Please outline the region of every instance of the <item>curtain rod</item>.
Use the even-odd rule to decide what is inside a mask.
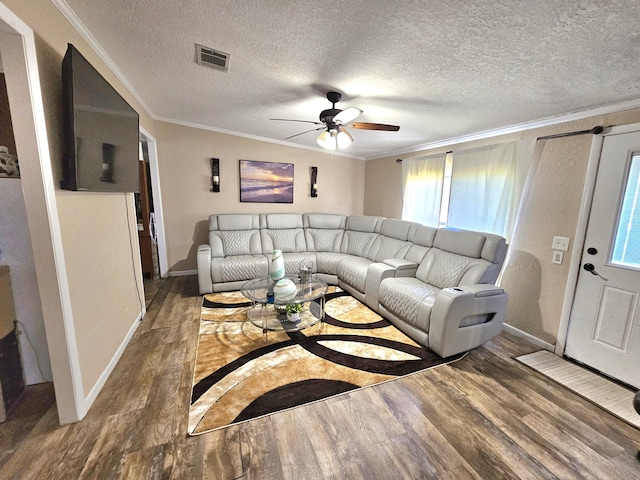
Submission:
[[[402,163],[404,159],[398,158],[394,161],[397,163]],[[446,154],[453,153],[452,149],[451,151],[448,151],[444,153]]]
[[[561,133],[538,137],[537,136],[536,141],[549,139],[560,138],[579,135],[588,134],[599,134],[604,131],[604,127],[600,126],[596,126],[591,129],[571,132]],[[396,159],[396,163],[402,163],[403,159],[400,158]],[[450,153],[449,151],[445,153]]]
[[[566,137],[585,134],[599,134],[603,132],[604,128],[601,126],[596,126],[591,129],[571,132],[556,134],[538,137],[537,137],[536,141],[539,140],[544,140],[549,139]]]

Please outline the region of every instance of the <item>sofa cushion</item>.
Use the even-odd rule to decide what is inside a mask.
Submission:
[[[433,241],[435,240],[435,236],[438,229],[436,228],[425,226],[418,226],[410,231],[408,240],[412,243],[404,258],[407,260],[411,261],[418,265],[421,263],[429,250],[433,245]]]
[[[439,229],[437,228],[426,226],[417,226],[414,230],[410,231],[408,240],[412,242],[413,244],[429,248],[433,246],[436,234]]]
[[[298,214],[260,214],[260,236],[262,243],[263,254],[270,254],[276,249],[280,249],[283,253],[298,252],[303,252],[307,251],[302,226],[302,215]]]
[[[404,241],[408,240],[410,233],[420,225],[412,222],[394,219],[384,219],[381,226],[380,232],[382,235]]]
[[[298,275],[303,261],[305,262],[305,265],[310,263],[313,272],[317,271],[316,260],[315,254],[308,252],[291,252],[289,253],[283,253],[284,266],[285,270],[285,275],[290,276],[294,276]]]
[[[260,230],[260,235],[263,247],[263,254],[271,253],[276,249],[280,249],[283,253],[298,252],[304,252],[306,244],[304,240],[304,233],[302,229],[283,229],[281,230]]]
[[[354,215],[347,218],[346,226],[346,230],[364,232],[375,233],[379,233],[383,222],[385,219],[384,217],[370,216],[362,216]]]
[[[441,229],[437,231],[433,245],[435,247],[448,252],[454,253],[468,257],[480,258],[486,237],[481,233],[458,230],[446,229]]]
[[[260,229],[292,229],[303,228],[302,214],[296,214],[279,213],[275,214],[259,214],[260,224]]]
[[[425,283],[413,277],[386,278],[380,283],[379,296],[379,301],[382,306],[391,313],[417,328],[425,332],[429,331],[430,313],[436,296],[440,288]]]
[[[229,256],[222,258],[212,258],[211,265],[211,275],[213,283],[223,283],[239,281],[245,281],[249,279],[266,277],[268,274],[268,263],[267,258],[263,255],[240,255],[236,256]]]
[[[376,262],[381,262],[387,259],[396,258],[404,259],[413,243],[407,239],[415,236],[415,231],[421,226],[415,223],[401,220],[391,219],[384,219],[381,225],[380,231],[380,235],[374,242],[368,253],[364,256]],[[426,249],[422,255],[414,255],[415,258],[419,257],[418,261],[410,260],[419,263],[426,252]]]
[[[209,244],[211,247],[211,253],[213,257],[219,257],[241,255],[252,255],[262,253],[262,246],[258,228],[259,224],[259,216],[250,214],[220,214],[220,215],[209,215]]]
[[[375,241],[367,257],[373,261],[380,262],[386,259],[397,258],[403,259],[408,251],[412,244],[406,241],[402,241],[397,239],[380,235]]]
[[[211,247],[212,257],[218,257],[242,255],[249,255],[258,254],[262,252],[259,230],[232,230],[230,231],[212,231],[209,235],[209,243]]]
[[[326,274],[337,275],[338,271],[338,265],[340,260],[346,257],[346,255],[341,253],[331,252],[316,252],[316,258],[317,272]]]
[[[306,230],[307,228],[316,229],[331,229],[333,230],[338,229],[343,230],[345,229],[347,217],[345,215],[335,214],[307,213],[303,215],[303,226]]]
[[[344,230],[338,229],[322,229],[306,228],[304,231],[307,250],[313,252],[339,252],[344,234]]]
[[[259,215],[255,214],[221,214],[217,215],[209,215],[209,230],[259,230]]]
[[[364,292],[368,267],[374,262],[368,259],[356,256],[348,255],[339,260],[338,265],[337,274],[341,282],[345,283],[360,292]]]
[[[434,248],[433,248],[427,254],[425,258],[418,268],[416,276],[419,280],[441,289],[458,286],[468,269],[477,259],[472,258]]]
[[[368,257],[375,240],[379,237],[379,233],[369,232],[354,231],[347,230],[344,233],[340,251],[346,254],[355,256]]]
[[[339,252],[343,237],[346,223],[346,216],[337,214],[326,214],[311,213],[303,215],[304,232],[307,251],[312,252]]]

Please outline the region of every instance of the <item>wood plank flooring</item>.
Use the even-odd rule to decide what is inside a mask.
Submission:
[[[147,314],[86,418],[72,425],[58,426],[52,385],[29,386],[26,397],[0,428],[0,479],[209,479],[435,479],[560,478],[587,479],[640,478],[640,431],[513,359],[539,349],[523,340],[505,333],[456,363],[197,437],[186,437],[188,406],[201,299],[195,277],[181,277],[146,282]]]

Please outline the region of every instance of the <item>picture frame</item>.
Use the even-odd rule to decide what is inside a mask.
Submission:
[[[294,163],[288,163],[266,162],[261,161],[245,160],[239,160],[240,182],[240,202],[268,203],[293,203],[294,183]]]

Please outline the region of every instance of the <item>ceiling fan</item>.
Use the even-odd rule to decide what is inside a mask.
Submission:
[[[284,119],[272,119],[270,120],[310,123],[321,126],[284,138],[288,139],[314,131],[324,130],[317,138],[317,143],[322,147],[329,150],[343,149],[349,146],[353,142],[353,138],[346,127],[357,129],[391,131],[398,131],[400,127],[396,125],[381,124],[377,123],[353,122],[363,111],[354,107],[350,107],[343,110],[336,108],[335,104],[342,99],[342,93],[331,91],[327,93],[327,100],[332,103],[332,108],[324,110],[319,115],[319,122],[315,121]]]

